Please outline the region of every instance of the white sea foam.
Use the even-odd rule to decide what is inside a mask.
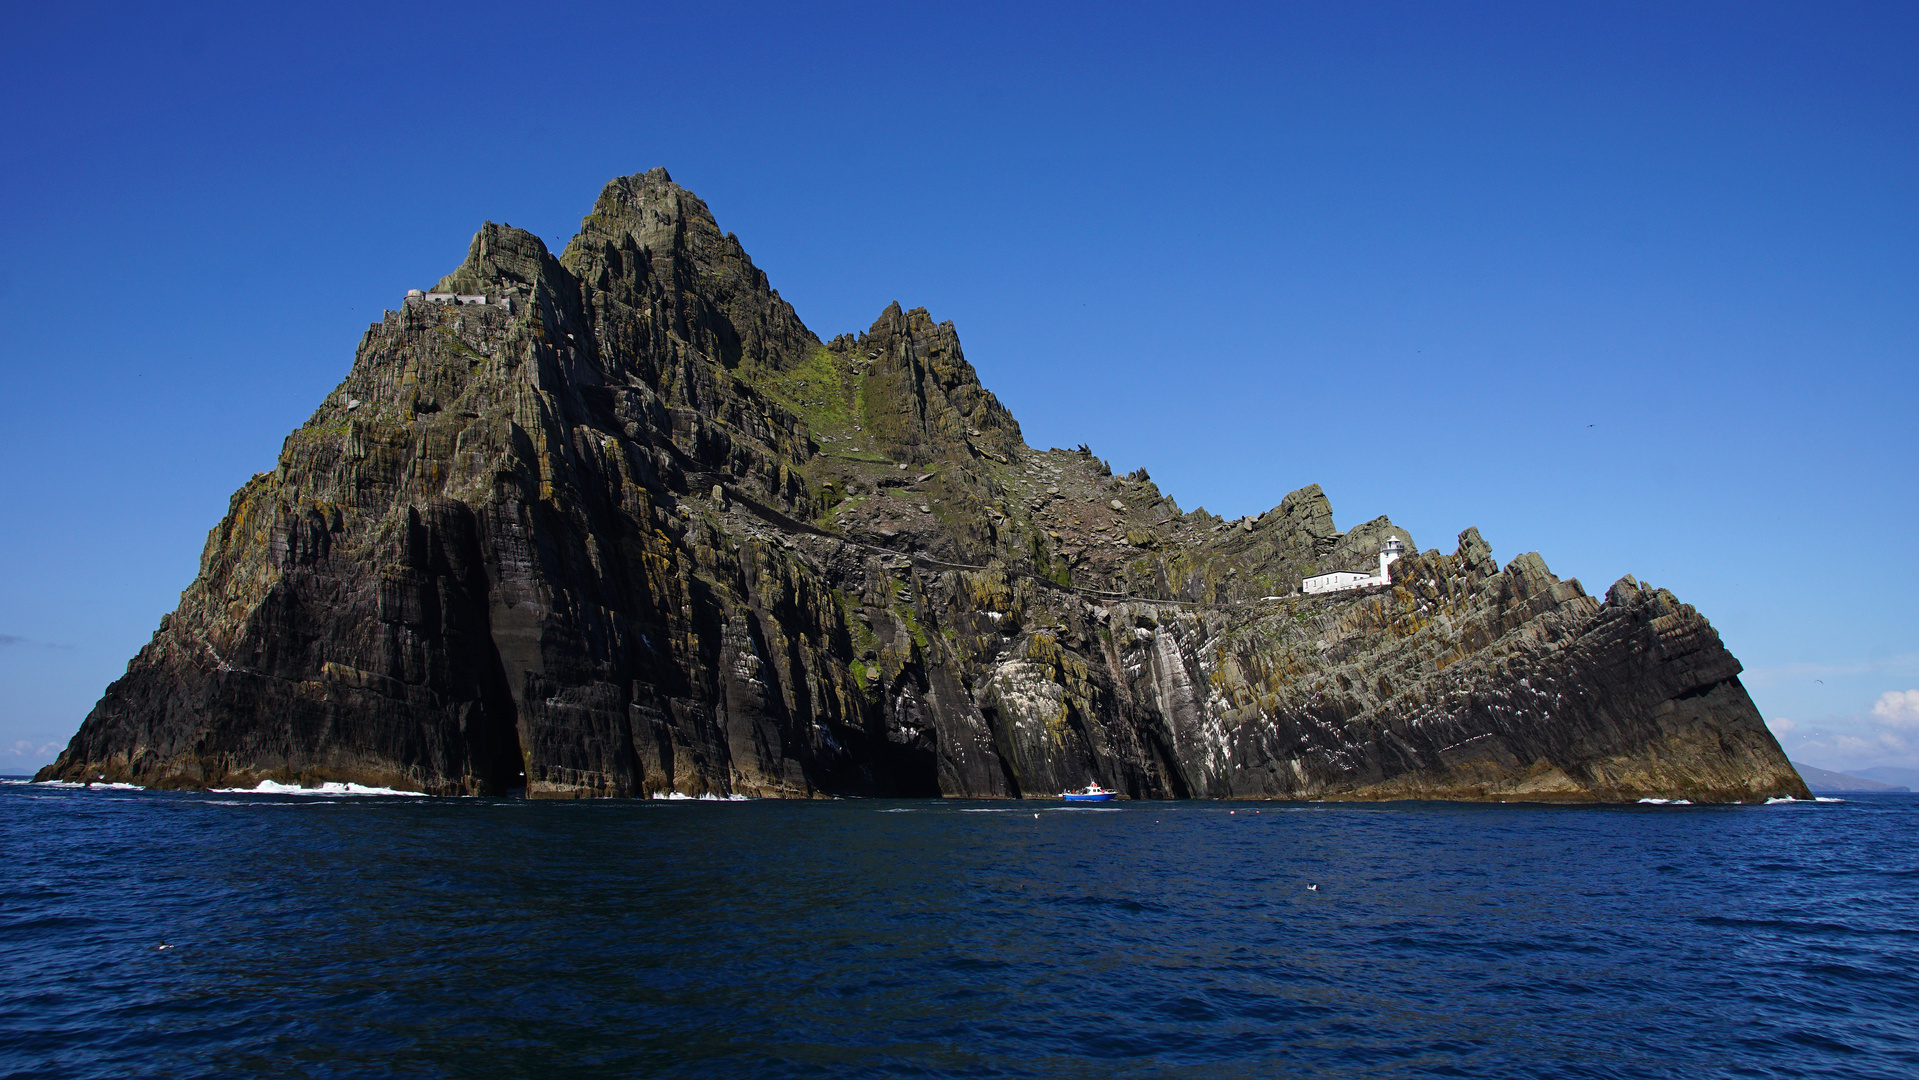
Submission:
[[[1643,798],[1637,801],[1641,804],[1685,806],[1693,805],[1691,800],[1681,799],[1653,798]]]
[[[336,797],[361,796],[385,796],[426,797],[426,793],[348,783],[328,782],[312,788],[263,780],[254,788],[235,788],[211,789],[214,793],[227,794],[264,794]]]
[[[1847,800],[1835,797],[1823,797],[1815,796],[1814,802],[1819,803],[1842,803]]]
[[[714,801],[737,802],[752,801],[749,797],[735,793],[724,796],[710,793],[694,796],[678,792],[655,792],[650,797],[655,800],[670,801]]]
[[[51,788],[136,791],[144,789],[139,785],[127,783],[97,781],[89,784],[79,782],[57,781],[46,781],[42,782],[34,782],[35,786]]]

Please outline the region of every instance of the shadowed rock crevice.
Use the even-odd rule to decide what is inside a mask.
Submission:
[[[560,256],[525,231],[487,223],[457,269],[368,329],[347,377],[285,444],[275,467],[242,487],[208,541],[197,578],[43,777],[197,787],[342,780],[448,794],[525,792],[532,797],[731,795],[1045,796],[1097,780],[1135,797],[1749,800],[1807,793],[1738,683],[1739,666],[1703,618],[1668,593],[1624,578],[1598,600],[1527,553],[1501,567],[1475,529],[1449,554],[1424,550],[1385,517],[1342,531],[1317,484],[1287,494],[1271,512],[1230,521],[1180,507],[1141,470],[1119,477],[1088,448],[1035,450],[965,358],[953,325],[891,303],[864,333],[817,339],[699,199],[659,170],[611,182]],[[1343,592],[1301,595],[1301,578],[1338,569],[1372,573],[1388,539],[1408,548],[1386,580]]]

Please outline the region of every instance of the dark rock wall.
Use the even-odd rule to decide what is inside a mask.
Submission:
[[[1232,522],[1178,509],[1143,472],[1118,478],[1089,451],[1035,451],[966,361],[952,325],[892,304],[868,332],[819,342],[699,200],[658,171],[613,181],[560,257],[524,231],[488,224],[438,290],[489,296],[484,307],[410,301],[368,330],[350,373],[210,534],[199,577],[44,776],[212,786],[342,779],[450,794],[525,790],[541,798],[680,794],[1046,796],[1096,779],[1134,796],[1740,800],[1807,793],[1738,684],[1739,666],[1692,608],[1625,578],[1600,602],[1526,554],[1502,569],[1472,529],[1451,555],[1412,552],[1395,565],[1391,587],[1312,598],[1296,593],[1302,574],[1372,566],[1386,537],[1412,538],[1383,518],[1341,533],[1317,485],[1290,494],[1270,513]]]

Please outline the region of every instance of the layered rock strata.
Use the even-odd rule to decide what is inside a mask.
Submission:
[[[287,440],[275,467],[242,487],[208,541],[198,576],[43,778],[127,780],[158,787],[343,780],[438,793],[584,797],[666,794],[1042,797],[1095,780],[1135,797],[1738,801],[1808,794],[1739,684],[1740,666],[1693,608],[1627,577],[1597,599],[1528,553],[1501,567],[1473,529],[1448,553],[1425,551],[1384,517],[1342,532],[1317,485],[1293,492],[1265,515],[1232,521],[1181,510],[1142,472],[1118,478],[1087,449],[1038,451],[973,372],[951,324],[891,305],[866,333],[819,341],[697,198],[657,171],[613,181],[558,258],[530,233],[488,223],[435,293],[485,297],[485,304],[409,299],[366,332],[349,376]],[[1301,576],[1369,565],[1389,535],[1408,544],[1388,587],[1302,597]]]

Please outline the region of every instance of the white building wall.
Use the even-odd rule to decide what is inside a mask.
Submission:
[[[1359,588],[1381,583],[1379,579],[1371,575],[1348,571],[1341,571],[1316,576],[1304,579],[1302,583],[1302,591],[1306,593],[1321,593]]]

